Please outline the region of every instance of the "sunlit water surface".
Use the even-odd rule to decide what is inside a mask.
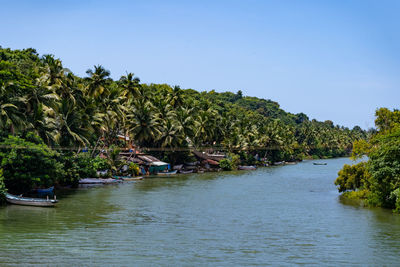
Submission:
[[[369,209],[342,203],[333,182],[338,171],[349,159],[342,158],[323,161],[329,165],[317,167],[309,161],[287,166],[262,168],[252,171],[181,175],[171,178],[150,178],[146,180],[115,185],[80,189],[59,195],[60,201],[56,208],[37,208],[12,205],[0,208],[0,266],[22,265],[27,266],[44,264],[51,266],[127,266],[154,265],[185,266],[280,265],[304,264],[309,265],[372,265],[379,266],[400,264],[400,217],[382,209]]]

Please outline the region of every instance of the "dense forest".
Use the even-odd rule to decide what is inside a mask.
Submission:
[[[354,143],[354,148],[352,154],[353,159],[357,159],[366,155],[368,159],[357,164],[344,166],[335,182],[338,187],[339,192],[344,192],[344,196],[351,199],[359,199],[364,200],[367,205],[389,208],[398,213],[400,212],[400,110],[395,110],[391,111],[386,108],[381,108],[376,111],[376,118],[375,123],[378,131],[367,140],[359,140]]]
[[[117,80],[110,79],[110,71],[99,65],[87,70],[87,77],[79,77],[63,66],[61,61],[52,55],[39,56],[35,49],[13,50],[0,47],[0,160],[6,186],[16,191],[22,191],[35,186],[44,186],[50,183],[69,183],[105,164],[113,165],[116,160],[112,154],[106,162],[96,157],[100,149],[115,150],[126,145],[118,139],[117,135],[129,136],[139,148],[173,164],[181,162],[191,157],[190,149],[222,151],[230,155],[235,155],[246,163],[254,163],[256,155],[271,162],[300,160],[309,157],[320,158],[350,155],[353,141],[366,139],[368,133],[357,126],[352,129],[336,125],[331,121],[310,120],[304,113],[294,114],[283,111],[277,102],[242,95],[242,91],[220,93],[213,91],[203,92],[162,84],[144,84],[132,73],[127,73]],[[83,157],[81,151],[88,151]]]

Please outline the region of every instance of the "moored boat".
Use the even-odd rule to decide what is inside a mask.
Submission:
[[[52,187],[44,189],[35,189],[34,192],[38,195],[36,196],[43,197],[48,195],[49,196],[53,196],[54,194],[54,186],[52,186]]]
[[[53,207],[59,201],[54,198],[55,199],[46,199],[36,198],[22,197],[6,193],[6,201],[11,204],[22,205],[28,206],[47,207]]]
[[[194,170],[192,169],[190,170],[180,170],[179,173],[184,174],[189,174],[194,172]]]
[[[314,162],[313,165],[327,165],[327,163],[318,163]]]
[[[131,181],[142,180],[145,178],[143,177],[132,177],[130,178],[123,178],[123,181]]]
[[[177,173],[177,170],[172,170],[174,171],[162,172],[158,172],[157,175],[168,175],[166,176],[170,175],[173,175]]]
[[[84,178],[79,180],[79,184],[109,184],[121,182],[123,180],[119,179],[107,178],[108,179],[96,178]]]
[[[255,166],[238,166],[238,169],[241,170],[255,170],[258,168]]]

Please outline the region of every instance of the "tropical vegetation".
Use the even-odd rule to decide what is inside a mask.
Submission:
[[[349,198],[362,199],[370,206],[375,206],[393,209],[397,212],[400,212],[400,110],[395,110],[391,111],[386,108],[381,108],[376,111],[376,118],[375,123],[378,131],[367,140],[360,140],[355,142],[352,157],[358,159],[364,156],[368,156],[368,160],[354,165],[345,165],[339,173],[339,177],[336,179],[335,183],[338,187],[339,192],[344,192],[344,196]]]
[[[103,66],[97,65],[87,71],[85,77],[79,77],[63,66],[61,60],[51,55],[40,56],[35,49],[14,50],[0,47],[0,140],[2,144],[0,159],[7,188],[14,191],[26,190],[33,186],[44,186],[51,183],[75,183],[80,177],[94,173],[99,164],[107,164],[115,172],[121,165],[114,150],[125,147],[125,141],[118,140],[117,135],[127,136],[141,149],[173,164],[190,159],[190,149],[222,151],[238,156],[244,163],[254,163],[255,158],[270,161],[294,161],[309,157],[319,158],[345,156],[351,152],[353,141],[365,139],[368,133],[357,126],[352,129],[336,125],[331,121],[310,120],[304,113],[294,114],[282,110],[277,102],[243,95],[242,91],[219,93],[213,90],[200,92],[164,84],[144,84],[132,73],[127,73],[114,81]],[[103,149],[109,157],[105,162],[95,158]],[[224,163],[227,170],[238,164],[229,159]]]

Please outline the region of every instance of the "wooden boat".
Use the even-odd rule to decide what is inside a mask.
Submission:
[[[143,177],[130,177],[128,178],[123,178],[123,181],[131,181],[142,180],[145,178]]]
[[[79,184],[108,184],[121,182],[121,180],[120,179],[116,180],[118,179],[109,178],[105,179],[97,178],[84,178],[79,180]]]
[[[327,165],[327,163],[318,163],[314,162],[313,165]]]
[[[193,168],[192,170],[180,170],[179,173],[184,174],[189,174],[194,172]]]
[[[119,176],[113,175],[112,178],[118,180],[125,180],[127,178],[133,178],[130,176]]]
[[[255,166],[238,166],[238,169],[241,170],[255,170],[258,168]]]
[[[129,181],[140,180],[144,178],[142,176],[138,177],[126,176],[113,176],[114,179],[124,181]]]
[[[175,175],[177,172],[177,170],[172,170],[174,171],[162,172],[158,172],[157,175]]]
[[[6,200],[7,202],[12,204],[29,206],[46,207],[53,207],[59,201],[55,199],[57,198],[51,199],[32,198],[26,197],[22,197],[6,193]]]
[[[216,161],[218,162],[224,158],[225,158],[225,155],[221,154],[208,154],[210,153],[195,151],[195,150],[191,152],[197,157],[203,160],[211,160]]]

